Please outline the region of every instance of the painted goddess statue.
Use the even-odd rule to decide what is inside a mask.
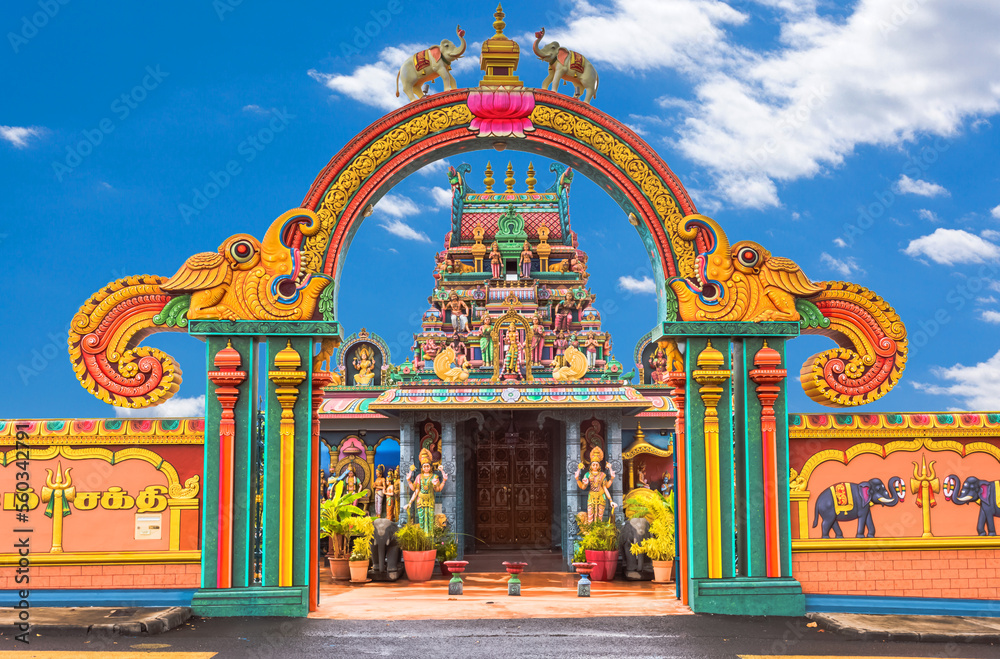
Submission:
[[[408,507],[417,501],[417,519],[420,526],[428,535],[433,535],[435,500],[435,492],[440,492],[448,480],[448,476],[442,467],[440,468],[441,478],[432,472],[432,457],[430,451],[426,449],[422,449],[419,454],[421,469],[420,474],[415,474],[416,468],[411,465],[412,480],[408,479],[408,483],[413,493],[407,504]]]
[[[506,332],[506,340],[503,369],[503,373],[519,375],[520,357],[520,344],[517,329],[512,323]]]
[[[384,465],[378,465],[376,472],[376,477],[374,481],[373,486],[375,497],[375,518],[381,518],[383,510],[386,493],[386,486],[385,469]]]
[[[354,376],[354,386],[371,386],[374,377],[374,373],[373,369],[374,365],[373,353],[370,347],[362,345],[354,357],[353,364],[357,372]]]
[[[525,241],[521,252],[519,261],[520,265],[520,276],[522,279],[526,279],[530,278],[530,271],[532,260],[532,250],[529,242]]]
[[[491,246],[489,255],[491,268],[491,274],[493,279],[500,279],[502,275],[503,263],[502,254],[499,249],[498,244],[495,240]]]
[[[612,505],[612,514],[615,507],[608,489],[615,477],[615,472],[609,463],[607,469],[611,476],[607,476],[601,468],[600,463],[604,456],[603,451],[600,447],[594,447],[590,454],[590,470],[581,480],[580,476],[583,469],[583,462],[579,465],[575,475],[578,487],[582,489],[589,489],[587,504],[587,522],[592,523],[598,520],[602,520],[606,508],[605,499]]]
[[[489,315],[485,315],[480,330],[479,344],[481,353],[481,358],[484,366],[488,367],[492,366],[494,355],[494,349],[492,337],[492,321]]]

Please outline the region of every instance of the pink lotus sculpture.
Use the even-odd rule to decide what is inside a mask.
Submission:
[[[534,127],[529,117],[536,105],[532,91],[500,87],[495,89],[486,89],[474,90],[469,93],[467,104],[473,118],[470,125],[470,129],[478,132],[479,137],[524,137],[525,131],[533,131]]]

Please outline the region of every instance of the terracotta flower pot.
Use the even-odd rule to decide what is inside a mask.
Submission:
[[[662,583],[669,582],[671,577],[671,573],[674,563],[672,560],[666,561],[659,561],[653,560],[652,562],[654,577],[654,582],[658,582]]]
[[[333,580],[348,580],[351,576],[350,572],[349,559],[346,558],[340,559],[327,556],[331,571],[331,576]]]
[[[618,556],[618,550],[605,551],[587,550],[585,552],[587,562],[596,563],[597,565],[591,574],[590,578],[595,581],[612,581],[617,570]]]
[[[368,578],[369,559],[364,559],[366,560],[349,561],[349,565],[350,577],[352,582],[361,583],[367,582]]]
[[[402,551],[405,572],[408,579],[415,582],[428,580],[432,577],[436,559],[436,550],[432,549],[425,551]]]

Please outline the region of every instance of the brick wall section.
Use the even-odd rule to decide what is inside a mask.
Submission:
[[[56,589],[171,588],[198,588],[200,584],[200,564],[125,564],[121,565],[43,566],[31,566],[29,584],[15,584],[15,568],[4,568],[0,574],[0,590],[33,589]]]
[[[858,552],[805,552],[793,554],[793,573],[807,594],[864,595],[903,597],[986,599],[1000,599],[1000,549]]]

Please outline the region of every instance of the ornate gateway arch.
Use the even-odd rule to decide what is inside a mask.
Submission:
[[[180,385],[181,371],[168,354],[139,344],[149,333],[182,330],[206,340],[210,381],[227,385],[208,389],[206,414],[205,491],[220,495],[205,499],[202,586],[194,607],[206,615],[299,615],[315,604],[317,530],[318,409],[323,387],[337,377],[320,369],[340,341],[336,302],[341,270],[353,236],[376,203],[399,181],[430,162],[465,152],[493,149],[535,153],[577,168],[609,193],[638,232],[651,260],[657,288],[658,322],[652,338],[675,341],[684,369],[665,373],[680,412],[677,425],[677,510],[682,598],[698,611],[799,614],[803,608],[801,590],[791,574],[784,342],[804,332],[829,336],[838,346],[809,358],[799,372],[804,389],[813,400],[832,407],[861,405],[883,396],[897,383],[906,361],[906,332],[894,310],[873,291],[844,281],[813,282],[793,263],[748,240],[732,243],[718,223],[698,213],[685,189],[655,151],[622,123],[576,98],[521,86],[509,66],[487,61],[488,45],[503,34],[500,20],[496,35],[483,46],[484,82],[475,89],[455,89],[417,100],[377,120],[348,143],[319,174],[300,205],[274,220],[261,239],[243,233],[228,238],[216,251],[191,255],[172,277],[145,275],[115,280],[93,295],[74,317],[69,337],[70,357],[81,384],[100,399],[118,406],[146,407],[167,401]],[[260,584],[253,580],[253,517],[259,467],[262,527]],[[255,441],[257,382],[265,392],[263,449]],[[502,203],[505,194],[488,191],[483,195]],[[266,345],[265,365],[258,362],[258,346]]]

